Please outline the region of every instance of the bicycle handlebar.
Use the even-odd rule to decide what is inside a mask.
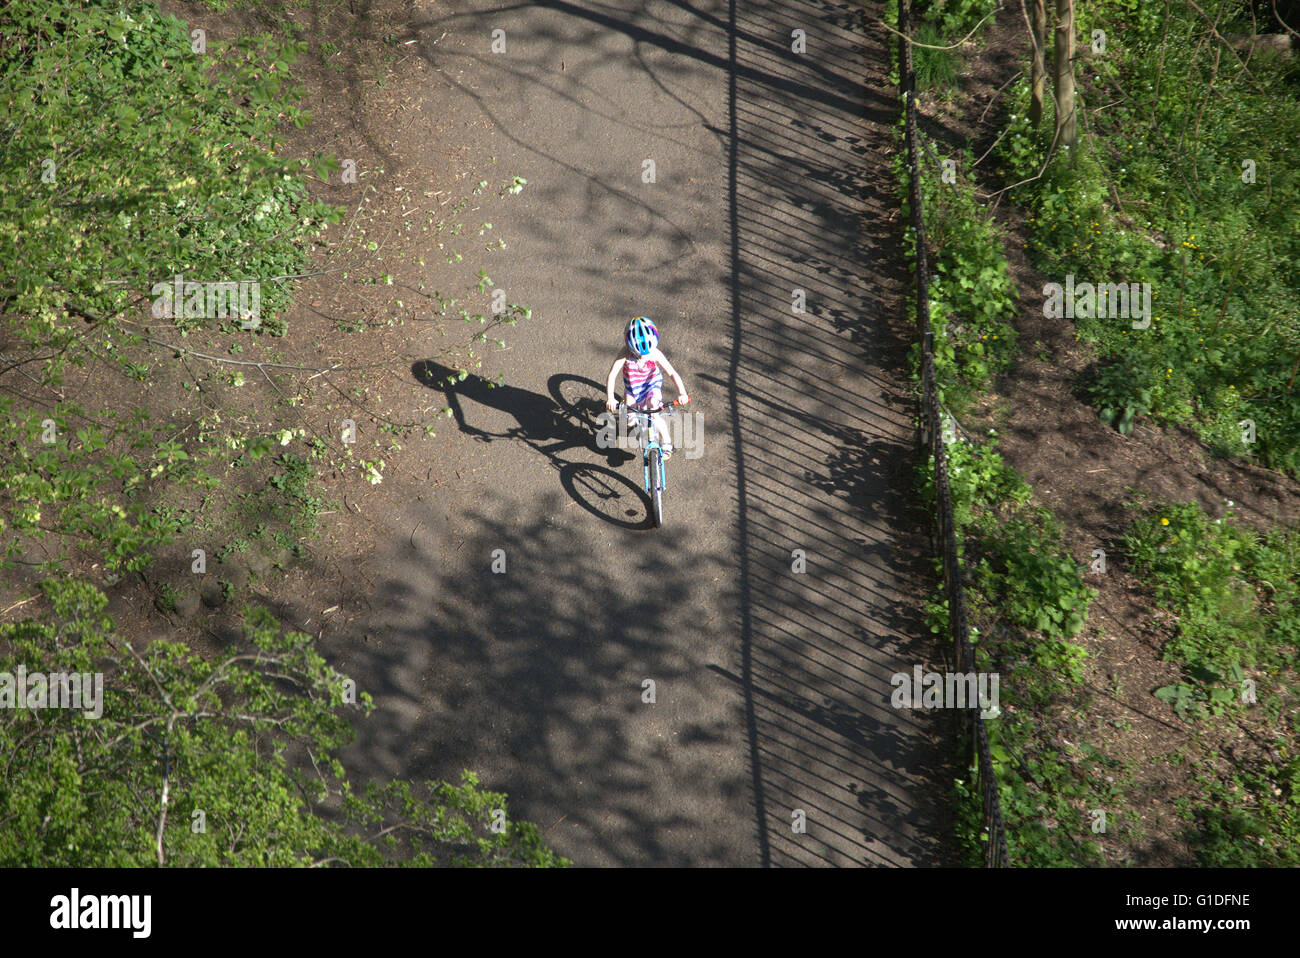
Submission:
[[[689,401],[684,403],[679,399],[675,399],[669,404],[654,409],[644,410],[631,409],[627,405],[625,400],[619,403],[620,409],[630,413],[642,415],[655,415],[670,412],[677,407],[687,405]]]

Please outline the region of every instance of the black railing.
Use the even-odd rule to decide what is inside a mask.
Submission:
[[[948,472],[946,450],[940,425],[941,410],[937,395],[933,351],[933,333],[930,323],[928,254],[923,217],[915,98],[915,81],[910,34],[910,5],[908,0],[899,0],[900,93],[904,104],[912,226],[915,242],[916,278],[916,321],[922,344],[922,380],[920,444],[928,449],[933,459],[938,545],[942,555],[950,637],[954,644],[958,671],[969,673],[978,672],[970,637]],[[976,785],[982,797],[982,834],[987,840],[985,863],[988,868],[1008,866],[1007,841],[987,734],[978,702],[967,708],[962,710],[962,737],[968,753],[963,758],[975,757]]]

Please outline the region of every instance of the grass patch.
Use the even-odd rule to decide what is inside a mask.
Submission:
[[[938,87],[948,87],[954,83],[958,70],[958,57],[953,51],[932,49],[918,46],[913,48],[913,63],[916,87],[918,91],[929,90]],[[933,24],[921,23],[915,32],[915,39],[919,42],[933,47],[946,46],[943,36]]]

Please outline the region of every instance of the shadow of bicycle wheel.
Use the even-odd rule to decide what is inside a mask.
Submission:
[[[641,487],[626,476],[605,467],[584,463],[568,463],[561,468],[560,479],[563,487],[569,496],[587,511],[607,522],[622,528],[638,530],[652,528],[650,504]]]

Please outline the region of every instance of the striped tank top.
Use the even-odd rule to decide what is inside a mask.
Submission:
[[[624,368],[624,384],[628,400],[633,403],[640,404],[645,402],[662,389],[663,375],[658,363],[646,357],[639,357],[635,359],[627,358]]]

